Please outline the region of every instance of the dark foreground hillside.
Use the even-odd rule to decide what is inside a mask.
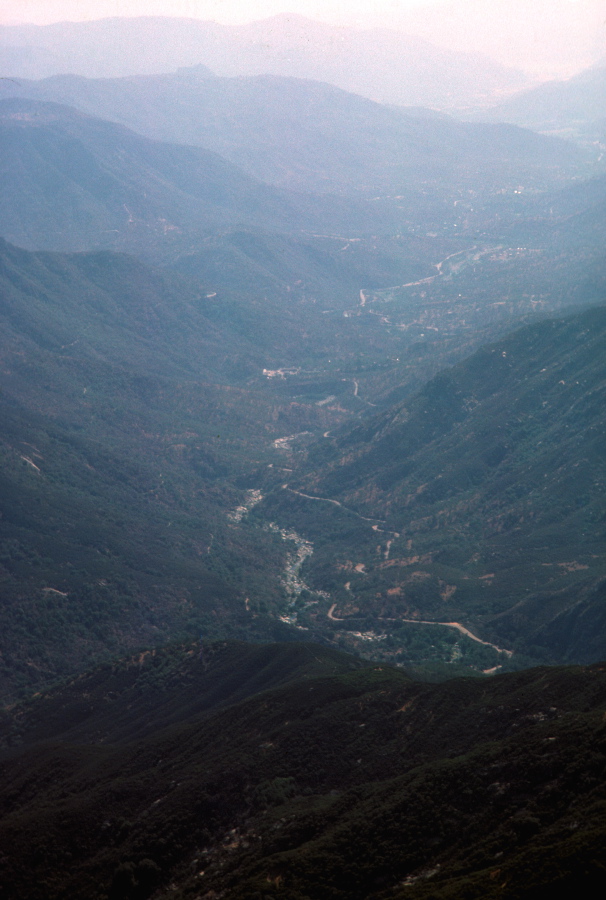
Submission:
[[[166,648],[97,670],[3,712],[0,766],[0,890],[5,898],[112,898],[287,898],[293,900],[332,898],[541,898],[574,888],[577,896],[593,897],[604,874],[606,726],[606,669],[602,666],[535,669],[481,680],[461,679],[441,684],[415,683],[400,670],[360,664],[360,660],[311,644],[252,645],[226,643]]]

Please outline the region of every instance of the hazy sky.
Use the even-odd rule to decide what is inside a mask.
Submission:
[[[48,24],[55,21],[95,19],[110,16],[165,15],[211,19],[225,23],[241,23],[270,16],[280,12],[295,12],[317,19],[341,24],[394,23],[402,14],[419,7],[460,4],[461,0],[0,0],[0,21],[4,23],[13,22],[30,22],[38,24]],[[483,5],[489,7],[495,0],[483,0]],[[580,0],[564,0],[574,4]],[[535,0],[527,0],[531,7]],[[553,0],[556,7],[561,0]]]
[[[606,54],[606,0],[0,0],[0,25],[27,22],[43,25],[66,20],[74,21],[115,16],[163,15],[210,19],[226,24],[239,24],[265,18],[280,12],[294,12],[328,23],[362,27],[381,26],[399,29],[412,34],[418,34],[435,43],[455,49],[481,51],[503,62],[546,77],[569,74],[587,66]]]
[[[91,19],[112,16],[160,15],[194,17],[219,21],[226,24],[241,23],[270,16],[280,12],[296,12],[317,19],[342,24],[366,24],[392,20],[399,12],[416,7],[444,3],[448,0],[365,0],[0,0],[0,20],[4,23],[20,21],[47,24],[54,21]]]

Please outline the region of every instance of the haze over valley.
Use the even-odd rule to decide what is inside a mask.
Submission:
[[[401,5],[379,22],[312,18],[277,7],[257,21],[204,19],[202,9],[102,18],[86,3],[76,21],[47,20],[34,2],[31,23],[0,22],[0,407],[0,697],[1,887],[7,897],[176,898],[533,898],[574,883],[588,889],[603,868],[603,660],[606,656],[604,524],[606,423],[606,191],[603,45],[601,32],[589,37],[594,6],[580,0],[574,39],[559,71],[551,68],[559,41],[555,26],[540,36],[534,70],[523,38],[506,65],[485,12],[476,9],[477,49],[466,45],[456,23],[478,4]],[[573,4],[558,0],[562,29]],[[530,3],[528,28],[541,7]]]

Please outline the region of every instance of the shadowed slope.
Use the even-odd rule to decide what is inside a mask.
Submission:
[[[406,897],[528,897],[571,880],[584,887],[602,868],[605,685],[603,669],[541,669],[480,681],[460,680],[438,685],[417,684],[393,668],[358,668],[357,662],[313,646],[252,648],[231,644],[166,649],[89,675],[8,712],[5,727],[22,746],[5,752],[0,760],[3,856],[1,882],[7,897],[54,898],[124,898],[212,896],[239,898],[267,895],[288,898],[373,898]],[[105,742],[111,709],[117,713],[112,742]],[[90,744],[63,743],[70,729]],[[259,687],[265,690],[234,703]],[[497,893],[494,871],[502,873]],[[130,706],[132,724],[123,715]],[[34,741],[46,730],[46,742]]]

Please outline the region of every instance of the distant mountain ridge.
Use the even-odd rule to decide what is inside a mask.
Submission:
[[[606,66],[603,62],[565,81],[553,81],[514,95],[491,109],[475,116],[475,120],[509,122],[538,131],[573,138],[587,144],[603,143],[606,139]]]
[[[477,54],[458,53],[434,47],[425,40],[386,30],[363,31],[326,25],[297,15],[284,14],[242,26],[227,26],[191,19],[165,18],[115,18],[83,23],[58,23],[47,26],[6,26],[0,29],[0,47],[5,59],[0,64],[0,74],[12,77],[44,77],[68,72],[95,77],[141,74],[155,74],[202,63],[221,76],[269,74],[317,79],[386,103],[445,107],[479,105],[497,95],[524,87],[525,76]]]
[[[425,114],[422,110],[402,110],[384,106],[321,82],[273,76],[213,78],[195,68],[167,75],[93,80],[63,75],[39,82],[0,81],[0,97],[60,103],[75,107],[88,115],[116,122],[154,140],[183,143],[214,151],[255,178],[282,188],[315,193],[329,193],[374,199],[367,213],[371,221],[383,213],[388,199],[392,211],[389,229],[399,208],[409,212],[420,204],[458,197],[457,190],[483,192],[511,191],[520,184],[534,189],[552,185],[570,173],[582,172],[594,156],[570,143],[508,125],[468,123]]]

